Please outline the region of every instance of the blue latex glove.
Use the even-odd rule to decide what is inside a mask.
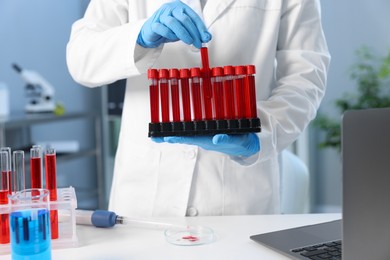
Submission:
[[[157,138],[152,138],[152,140],[159,143],[163,142],[196,145],[206,150],[210,150],[219,152],[234,156],[239,156],[248,157],[255,154],[260,151],[260,143],[259,139],[257,135],[253,133],[247,134],[230,135],[226,134],[219,134],[212,136],[193,136],[189,137],[179,136],[173,136]]]
[[[138,36],[137,43],[146,48],[153,48],[157,47],[163,43],[178,41],[180,40],[190,45],[193,44],[196,48],[201,48],[203,43],[205,43],[211,40],[211,35],[208,31],[202,20],[195,11],[185,4],[178,0],[176,1],[164,4],[144,23]]]

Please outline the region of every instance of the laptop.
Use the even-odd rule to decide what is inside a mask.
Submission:
[[[339,220],[318,224],[250,236],[252,240],[277,251],[293,259],[304,259],[385,260],[390,259],[390,108],[375,108],[362,110],[352,110],[345,112],[342,118],[342,153],[343,175],[343,204],[342,221]],[[319,254],[314,252],[319,249]]]

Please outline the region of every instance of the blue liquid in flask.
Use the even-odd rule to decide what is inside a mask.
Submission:
[[[50,221],[49,210],[40,208],[38,209],[31,209],[13,212],[10,215],[10,222],[11,254],[13,260],[44,260],[51,259],[51,244]]]

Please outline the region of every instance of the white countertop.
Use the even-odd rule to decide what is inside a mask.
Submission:
[[[216,236],[216,240],[209,244],[193,246],[181,246],[170,244],[165,239],[163,228],[144,228],[122,225],[116,225],[115,227],[106,229],[89,226],[77,226],[77,234],[79,242],[78,247],[63,249],[56,249],[51,252],[54,260],[61,259],[106,259],[110,260],[129,259],[222,259],[226,260],[231,259],[248,260],[252,259],[281,260],[287,258],[275,252],[252,241],[249,237],[256,234],[334,220],[341,218],[341,214],[303,214],[301,215],[270,215],[236,216],[194,217],[159,219],[159,221],[177,224],[206,226],[212,228]],[[1,259],[7,260],[11,259],[11,255],[1,255]]]

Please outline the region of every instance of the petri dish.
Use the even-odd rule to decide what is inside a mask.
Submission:
[[[175,245],[186,246],[193,246],[207,244],[211,243],[215,241],[215,237],[214,233],[212,229],[204,226],[187,226],[177,227],[173,226],[165,230],[165,237],[168,242]]]

